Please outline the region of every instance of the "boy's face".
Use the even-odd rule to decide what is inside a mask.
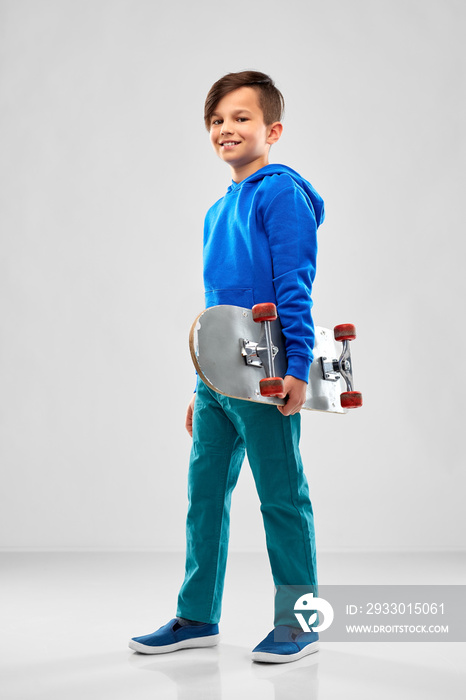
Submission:
[[[224,96],[217,105],[212,116],[210,128],[210,139],[214,149],[221,159],[231,166],[234,178],[243,179],[268,163],[268,154],[271,144],[276,142],[280,136],[282,125],[278,122],[268,126],[264,123],[263,113],[259,103],[257,91],[251,87],[242,87]]]

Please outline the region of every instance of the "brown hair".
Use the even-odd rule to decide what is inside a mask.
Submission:
[[[259,104],[263,113],[264,121],[267,126],[282,119],[284,108],[284,99],[280,91],[276,88],[273,80],[267,75],[263,73],[255,71],[244,71],[235,73],[229,73],[224,76],[213,84],[206,98],[204,112],[204,119],[207,130],[210,130],[210,125],[211,119],[216,107],[222,98],[231,92],[242,87],[252,87],[258,92]]]

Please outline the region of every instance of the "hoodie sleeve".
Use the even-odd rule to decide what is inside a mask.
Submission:
[[[272,260],[273,272],[273,281],[277,302],[277,308],[286,342],[288,365],[287,374],[307,382],[313,357],[314,337],[314,326],[311,313],[312,303],[312,287],[316,270],[317,240],[317,225],[313,207],[303,190],[293,183],[279,191],[269,203],[264,213],[264,227],[268,237]]]

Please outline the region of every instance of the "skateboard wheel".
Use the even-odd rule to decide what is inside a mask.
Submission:
[[[354,324],[341,324],[334,327],[334,336],[335,340],[342,342],[346,340],[354,340],[356,337],[356,330]]]
[[[277,311],[276,307],[274,303],[261,303],[253,306],[252,311],[252,317],[255,322],[272,321],[277,320]]]
[[[362,396],[361,392],[353,391],[348,392],[343,392],[340,397],[342,407],[347,409],[361,407],[363,403]]]
[[[259,381],[260,387],[260,392],[262,396],[267,397],[272,397],[277,395],[283,393],[284,389],[284,382],[282,378],[278,377],[274,377],[270,378],[265,378]]]

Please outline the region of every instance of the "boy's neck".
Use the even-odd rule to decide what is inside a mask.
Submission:
[[[232,179],[235,183],[239,183],[262,168],[269,164],[268,157],[262,157],[243,166],[235,167],[231,166]]]

